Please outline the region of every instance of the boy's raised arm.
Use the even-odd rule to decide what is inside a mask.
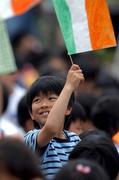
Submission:
[[[46,122],[44,126],[41,130],[37,138],[37,142],[40,148],[48,144],[51,139],[54,138],[57,134],[63,130],[64,121],[65,117],[65,115],[70,98],[75,89],[77,89],[79,85],[84,79],[84,77],[81,70],[79,66],[74,64],[70,69],[68,73],[65,85],[62,91],[54,105],[51,110],[49,114]]]

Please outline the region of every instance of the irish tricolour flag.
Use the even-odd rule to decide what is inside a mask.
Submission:
[[[42,0],[0,0],[0,17],[4,19],[14,16],[19,15],[25,12],[29,9],[33,7],[33,6],[37,4]]]
[[[116,45],[116,42],[110,17],[110,16],[106,0],[53,0],[54,5],[55,9],[61,29],[62,30],[67,49],[69,54],[73,54],[83,52],[100,49],[105,48],[112,47]]]

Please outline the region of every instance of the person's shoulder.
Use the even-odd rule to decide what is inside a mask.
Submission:
[[[26,137],[27,137],[27,136],[39,133],[41,131],[38,129],[34,129],[29,131],[23,136]]]
[[[37,145],[37,137],[40,131],[40,130],[35,129],[30,131],[24,135],[24,140],[25,144],[26,144],[33,150],[35,150]]]
[[[79,141],[80,141],[80,137],[75,133],[70,131],[64,130],[64,131],[68,137],[69,138],[73,140],[73,139]]]

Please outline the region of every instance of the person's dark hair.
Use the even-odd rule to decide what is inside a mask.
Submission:
[[[42,66],[41,65],[39,70],[40,72],[40,76],[58,76],[59,77],[67,79],[66,78],[66,72],[59,70],[56,69],[49,64],[48,63],[44,63]]]
[[[79,136],[82,141],[84,139],[91,135],[97,136],[101,136],[99,135],[104,136],[108,136],[110,139],[110,136],[104,131],[97,129],[89,129],[89,130],[82,132]]]
[[[108,88],[108,89],[112,88],[119,89],[119,83],[118,79],[117,79],[113,76],[107,71],[103,69],[101,69],[101,70],[96,81],[96,83],[97,87],[98,87],[102,89]]]
[[[38,69],[46,63],[48,63],[48,58],[47,60],[49,53],[47,50],[44,50],[40,51],[39,49],[39,52],[32,52],[32,51],[27,54],[26,58],[26,62],[30,62],[28,63],[32,64],[33,67],[38,71],[40,70]]]
[[[31,117],[28,110],[26,100],[26,96],[23,96],[19,102],[17,110],[17,114],[18,120],[19,125],[25,129],[25,125],[27,120],[31,119]]]
[[[99,131],[95,130],[96,131],[89,131],[85,137],[83,137],[81,142],[74,148],[69,157],[70,160],[77,159],[85,158],[88,159],[95,161],[98,163],[105,169],[111,180],[113,180],[117,177],[119,170],[119,155],[110,137],[107,135]]]
[[[14,49],[15,48],[19,45],[19,41],[20,42],[22,38],[27,37],[25,36],[29,35],[29,32],[24,31],[20,31],[20,32],[14,34],[14,36],[10,39],[11,41],[11,43]]]
[[[38,163],[37,159],[33,153],[28,149],[24,143],[17,139],[7,138],[5,138],[0,140],[0,167],[1,171],[2,169],[9,173],[10,174],[21,179],[22,180],[30,180],[34,178],[41,178],[43,177],[41,171],[38,167]]]
[[[59,50],[60,49],[57,50],[53,51],[55,50],[51,51],[51,53],[49,55],[49,61],[53,58],[57,58],[61,60],[62,61],[64,61],[67,67],[67,71],[70,67],[71,65],[71,63],[69,59],[69,55],[67,53],[66,49],[61,49]]]
[[[72,112],[71,110],[70,118],[68,118],[65,122],[64,129],[68,130],[70,126],[71,122],[75,122],[77,119],[84,120],[86,119],[86,116],[85,111],[81,104],[77,101],[75,101],[72,107]]]
[[[54,180],[101,180],[99,179],[104,180],[109,180],[109,178],[105,171],[104,170],[104,169],[95,162],[89,160],[81,159],[82,160],[72,161],[68,163],[62,168],[61,169],[55,177]]]
[[[78,64],[82,70],[85,78],[85,80],[92,80],[96,82],[96,80],[100,71],[101,65],[99,58],[93,53],[92,54],[86,53],[84,54],[77,54],[73,55],[74,63]]]
[[[119,128],[119,97],[117,96],[104,96],[106,97],[102,97],[95,105],[92,110],[92,121],[95,127],[102,130],[106,131],[111,137],[118,132]]]
[[[60,95],[61,92],[64,86],[65,82],[65,80],[61,78],[60,78],[57,76],[43,76],[41,77],[34,82],[30,88],[27,93],[27,104],[30,114],[32,111],[32,102],[35,96],[37,96],[39,93],[40,92],[46,95],[50,92],[51,93],[55,93],[56,95]],[[72,107],[74,100],[74,94],[72,94],[72,95],[69,102],[68,107]]]
[[[9,93],[6,86],[2,83],[1,82],[2,92],[2,96],[3,100],[2,107],[2,114],[6,111],[8,103],[9,95]]]
[[[78,102],[82,105],[85,111],[87,119],[90,120],[91,120],[91,112],[93,107],[97,101],[98,100],[98,96],[95,95],[90,93],[79,93],[77,97],[76,97]],[[83,119],[82,120],[83,122]]]

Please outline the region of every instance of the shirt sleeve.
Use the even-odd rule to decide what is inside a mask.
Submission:
[[[29,131],[24,137],[24,141],[27,146],[33,151],[35,151],[37,146],[37,137],[40,131],[41,130],[32,130],[34,131]]]

